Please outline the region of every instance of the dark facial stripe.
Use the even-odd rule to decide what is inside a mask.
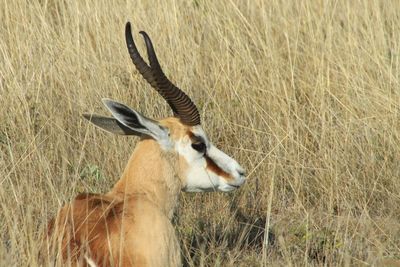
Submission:
[[[208,169],[216,174],[216,175],[224,177],[227,180],[232,180],[233,178],[226,172],[219,167],[211,158],[206,155],[205,156],[205,157],[207,165],[207,169]]]
[[[204,144],[206,143],[203,137],[195,135],[193,132],[189,131],[187,133],[193,144],[194,143],[204,143]]]

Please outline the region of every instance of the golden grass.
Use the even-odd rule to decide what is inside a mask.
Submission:
[[[168,76],[189,94],[200,108],[204,126],[214,143],[239,160],[248,170],[248,183],[235,193],[183,194],[176,219],[186,266],[275,266],[332,265],[347,266],[376,264],[380,259],[400,259],[400,129],[399,116],[400,94],[400,2],[371,0],[347,1],[173,1],[92,1],[0,0],[0,192],[0,266],[34,266],[39,264],[36,257],[40,234],[48,220],[60,206],[81,191],[106,192],[119,177],[137,139],[110,135],[96,129],[81,117],[82,112],[106,113],[99,99],[105,96],[126,103],[147,115],[158,118],[172,114],[165,103],[138,74],[130,62],[123,34],[125,21],[130,20],[140,49],[144,51],[138,30],[146,30],[152,38],[161,63]],[[263,229],[268,229],[269,235],[263,235]]]

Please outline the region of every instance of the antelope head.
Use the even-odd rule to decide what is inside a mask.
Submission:
[[[160,120],[154,120],[147,117],[121,103],[108,99],[102,99],[105,105],[114,117],[105,117],[97,115],[90,115],[84,114],[84,117],[99,127],[114,134],[127,135],[136,135],[145,138],[151,138],[157,141],[162,150],[176,153],[179,159],[180,177],[183,191],[198,192],[218,190],[223,191],[230,191],[236,189],[244,183],[245,179],[244,169],[232,158],[220,150],[211,143],[200,123],[200,116],[196,107],[189,97],[169,80],[163,72],[159,63],[151,41],[148,35],[144,31],[139,32],[143,37],[146,45],[149,63],[145,62],[139,53],[132,36],[130,23],[127,22],[125,32],[126,42],[131,59],[137,69],[142,76],[166,101],[172,109],[174,117]]]

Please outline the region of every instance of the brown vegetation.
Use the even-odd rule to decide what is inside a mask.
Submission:
[[[393,262],[400,257],[400,131],[399,114],[400,92],[400,3],[396,1],[202,1],[58,1],[12,1],[0,0],[0,153],[0,266],[36,266],[41,234],[57,210],[80,192],[102,193],[108,191],[120,176],[137,139],[111,135],[97,130],[82,118],[82,112],[104,113],[99,99],[107,97],[119,100],[152,117],[160,118],[170,114],[169,108],[139,75],[132,65],[126,50],[123,31],[125,22],[131,20],[134,34],[145,29],[157,46],[156,50],[166,74],[191,96],[201,111],[205,128],[213,141],[248,169],[248,182],[235,193],[183,194],[175,219],[186,266],[235,266],[372,265],[378,262]],[[138,42],[140,51],[144,51],[143,42]]]

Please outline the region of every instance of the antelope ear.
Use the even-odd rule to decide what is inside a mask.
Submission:
[[[98,127],[108,132],[119,135],[140,135],[140,134],[132,130],[119,122],[114,118],[93,114],[83,114],[83,117]]]
[[[124,126],[135,132],[139,134],[150,136],[159,142],[163,142],[169,140],[169,130],[160,124],[156,121],[146,117],[138,112],[129,108],[125,105],[110,99],[103,99],[102,101],[112,114],[115,119]]]

